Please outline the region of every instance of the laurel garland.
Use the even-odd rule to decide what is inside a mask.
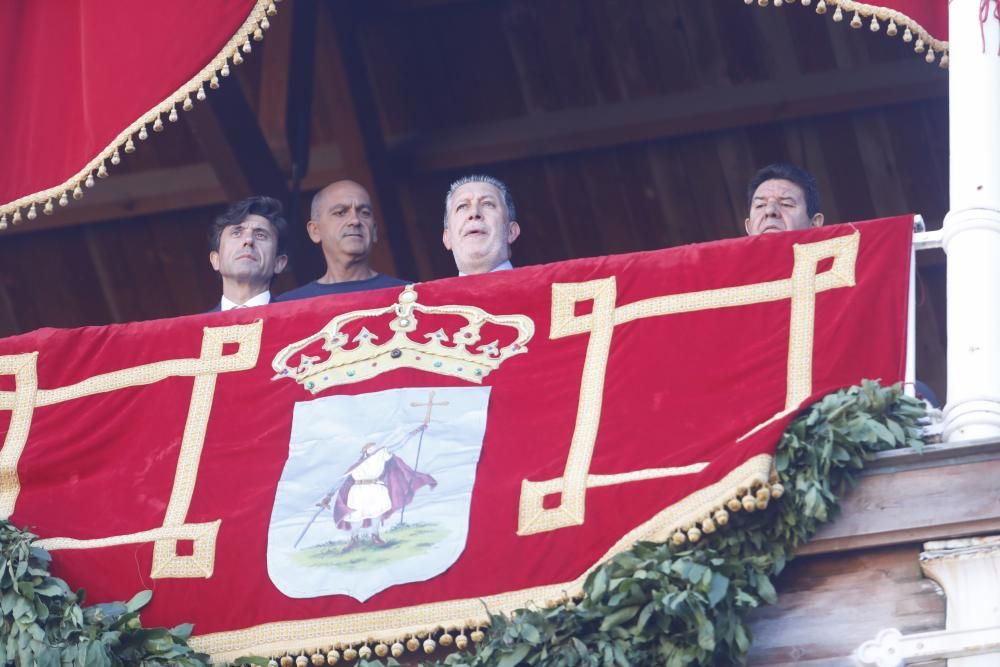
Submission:
[[[524,609],[510,616],[492,615],[489,635],[474,654],[456,652],[437,665],[511,667],[518,665],[544,665],[548,667],[613,665],[677,667],[744,663],[752,641],[748,612],[762,605],[777,602],[773,580],[793,556],[795,548],[808,540],[838,510],[838,500],[854,483],[865,462],[878,452],[908,446],[920,452],[922,445],[919,423],[927,415],[922,402],[904,395],[898,386],[885,388],[867,380],[860,385],[828,395],[791,423],[776,449],[776,468],[786,492],[763,512],[733,514],[727,528],[703,539],[695,546],[641,543],[595,571],[586,582],[582,601],[551,608]]]
[[[865,462],[877,452],[908,446],[921,451],[920,422],[926,415],[923,403],[902,394],[898,386],[885,388],[867,380],[860,385],[828,395],[791,423],[777,447],[775,461],[780,482],[787,491],[763,512],[733,514],[727,527],[693,545],[640,543],[596,570],[586,581],[583,598],[551,608],[527,608],[508,616],[492,614],[490,632],[473,653],[456,652],[435,665],[472,667],[643,665],[673,667],[744,663],[752,641],[748,612],[777,600],[773,581],[799,546],[836,513],[839,499],[854,483]],[[0,534],[0,665],[172,665],[202,667],[210,664],[208,656],[194,652],[187,644],[192,627],[142,628],[138,612],[152,596],[145,590],[128,603],[101,604],[83,608],[83,591],[74,593],[64,581],[49,574],[50,554],[31,544],[37,537],[2,520]],[[269,664],[264,658],[243,658],[237,663]],[[358,659],[359,667],[384,664],[376,660]],[[390,657],[386,664],[400,664]]]

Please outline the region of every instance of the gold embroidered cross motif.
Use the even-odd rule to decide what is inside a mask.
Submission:
[[[14,375],[16,391],[0,392],[0,410],[12,411],[10,426],[0,452],[0,516],[7,518],[13,513],[20,490],[17,465],[27,441],[34,408],[57,404],[86,396],[156,383],[170,377],[191,376],[195,378],[173,484],[162,526],[137,533],[89,539],[55,537],[39,540],[39,545],[49,550],[68,549],[91,549],[126,544],[154,542],[154,550],[151,578],[206,578],[212,575],[215,558],[215,541],[222,520],[202,523],[186,523],[186,517],[193,495],[218,374],[246,370],[257,365],[263,323],[259,320],[251,324],[204,328],[200,357],[161,361],[94,376],[72,385],[47,390],[38,388],[36,368],[38,353],[0,356],[0,375]],[[190,555],[177,555],[177,540],[192,540],[194,549]],[[239,344],[238,352],[223,355],[223,345]]]
[[[812,393],[812,362],[816,294],[827,290],[855,286],[855,268],[861,233],[855,233],[818,242],[794,245],[794,264],[790,278],[741,286],[661,296],[617,306],[615,277],[577,283],[553,284],[550,338],[555,339],[586,333],[589,337],[583,368],[576,423],[562,477],[543,481],[522,480],[517,533],[524,536],[584,524],[586,491],[590,488],[699,472],[708,464],[701,462],[682,467],[638,470],[614,475],[592,475],[589,471],[600,421],[606,371],[612,338],[616,326],[652,317],[720,308],[746,306],[788,299],[791,303],[785,408],[754,431],[793,410]],[[593,302],[592,312],[584,315],[575,315],[576,303],[589,300]],[[550,508],[543,507],[543,497],[555,493],[560,495],[560,505]],[[817,274],[818,264],[825,259],[833,259],[832,267]]]

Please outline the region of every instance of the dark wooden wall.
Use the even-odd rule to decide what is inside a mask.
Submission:
[[[932,228],[939,227],[947,208],[947,73],[922,61],[900,40],[835,23],[798,4],[764,8],[734,0],[391,0],[363,2],[333,0],[316,4],[310,165],[302,184],[304,198],[333,179],[351,177],[372,186],[383,219],[376,268],[420,281],[454,274],[454,265],[439,241],[444,192],[451,179],[474,170],[495,174],[512,185],[524,230],[513,251],[516,265],[666,247],[742,235],[746,181],[758,166],[781,159],[799,163],[817,175],[828,221],[841,222],[911,212],[922,213]],[[283,2],[265,39],[212,97],[144,143],[78,204],[0,234],[0,336],[47,326],[67,327],[200,313],[217,301],[219,286],[207,263],[204,229],[227,202],[250,194],[287,192],[292,159],[285,131],[292,47],[302,39],[292,32],[292,15],[308,2]],[[944,394],[944,264],[940,253],[922,257],[918,361],[921,376]],[[302,217],[294,221],[293,265],[275,286],[277,293],[320,274],[323,261],[305,237]],[[221,128],[249,117],[247,136],[230,139]]]

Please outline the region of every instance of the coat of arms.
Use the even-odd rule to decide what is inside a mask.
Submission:
[[[288,457],[277,489],[268,536],[268,569],[271,580],[286,595],[299,598],[346,593],[362,601],[392,585],[430,579],[448,568],[464,550],[468,529],[471,494],[485,430],[489,387],[427,389],[405,388],[352,396],[332,396],[296,404]]]

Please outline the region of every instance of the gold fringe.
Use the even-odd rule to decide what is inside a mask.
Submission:
[[[834,7],[832,17],[835,22],[842,22],[847,14],[853,14],[850,23],[851,28],[860,29],[864,24],[864,20],[870,19],[868,25],[871,32],[880,32],[882,24],[887,24],[886,34],[891,37],[896,36],[900,25],[904,28],[903,42],[911,43],[916,35],[915,53],[922,54],[926,47],[927,53],[924,59],[927,63],[932,63],[940,57],[939,65],[944,68],[948,68],[948,42],[934,38],[924,27],[900,11],[852,0],[819,0],[815,9],[816,13],[821,15],[826,14],[830,6]],[[785,4],[791,4],[791,0],[784,2],[775,0],[774,6],[779,7]],[[762,7],[769,6],[767,0],[758,0],[758,5]],[[811,6],[811,0],[802,0],[801,4],[805,7]],[[747,0],[745,4],[752,5],[754,0]]]
[[[363,645],[389,644],[392,655],[400,651],[425,652],[427,639],[432,639],[439,645],[447,645],[442,634],[450,634],[455,648],[462,650],[484,640],[483,628],[489,623],[485,610],[508,614],[532,604],[549,608],[564,603],[569,610],[583,594],[584,582],[591,572],[609,559],[633,546],[637,541],[674,541],[681,531],[685,542],[692,527],[706,533],[705,523],[708,518],[718,527],[728,524],[727,501],[735,501],[742,512],[742,498],[748,495],[757,510],[759,506],[756,491],[767,486],[771,497],[776,497],[772,456],[758,453],[717,481],[689,495],[625,534],[606,553],[594,559],[594,564],[574,580],[529,589],[497,594],[480,599],[451,600],[375,612],[365,612],[331,617],[269,623],[243,629],[193,636],[189,642],[195,649],[210,654],[215,661],[229,661],[246,654],[290,656],[292,666],[296,655],[317,653],[315,646],[333,646],[342,665],[346,660],[348,650],[358,651]]]
[[[168,114],[168,120],[175,123],[178,118],[176,106],[180,104],[185,111],[192,107],[191,95],[200,101],[205,98],[204,84],[208,83],[211,88],[218,88],[218,75],[229,76],[229,57],[238,65],[235,57],[241,45],[246,53],[250,52],[249,44],[251,39],[259,41],[263,38],[263,32],[270,26],[267,17],[276,14],[275,0],[257,0],[245,20],[215,58],[199,72],[174,92],[141,116],[121,133],[83,168],[62,184],[24,196],[5,204],[0,204],[0,231],[6,229],[8,215],[14,225],[22,220],[21,209],[28,209],[24,217],[33,221],[37,216],[37,206],[43,206],[44,213],[51,213],[53,199],[63,206],[70,203],[70,199],[80,199],[83,195],[82,187],[93,187],[95,172],[100,179],[107,176],[106,159],[116,166],[120,161],[120,150],[129,153],[136,151],[133,135],[138,134],[139,140],[147,138],[146,124],[152,124],[155,131],[162,129],[161,114]]]

